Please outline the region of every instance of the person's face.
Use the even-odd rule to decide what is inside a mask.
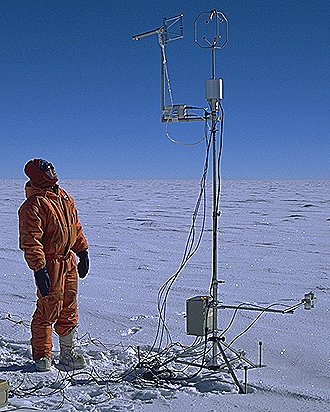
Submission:
[[[58,179],[55,168],[52,163],[48,162],[44,160],[41,160],[40,163],[39,167],[41,171],[47,175],[50,179]]]

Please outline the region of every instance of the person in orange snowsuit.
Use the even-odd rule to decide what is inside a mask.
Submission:
[[[85,277],[89,270],[88,244],[84,235],[72,197],[57,185],[58,178],[54,166],[50,163],[42,159],[29,160],[24,169],[25,173],[30,179],[25,185],[26,199],[18,211],[19,219],[19,247],[23,250],[25,259],[29,267],[34,273],[37,290],[37,303],[31,324],[32,340],[32,355],[37,371],[49,371],[52,364],[52,325],[59,337],[60,349],[59,365],[66,369],[79,369],[86,366],[83,356],[77,353],[75,349],[78,317],[77,304],[77,265],[75,255],[79,258],[78,273],[81,278]]]

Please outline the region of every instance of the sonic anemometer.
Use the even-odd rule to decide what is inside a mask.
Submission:
[[[148,370],[148,376],[159,377],[168,376],[169,372],[179,374],[178,364],[198,369],[193,376],[205,369],[217,372],[226,372],[230,374],[240,393],[247,393],[247,369],[263,367],[261,359],[262,343],[259,341],[259,362],[253,362],[246,358],[243,352],[239,352],[232,347],[233,342],[244,333],[266,312],[285,314],[291,314],[298,308],[302,306],[307,310],[313,308],[316,300],[313,292],[306,293],[303,299],[293,306],[287,306],[283,309],[276,308],[282,304],[273,304],[266,307],[251,304],[227,305],[219,302],[218,293],[218,285],[225,282],[218,280],[218,221],[220,214],[221,177],[220,164],[222,149],[224,110],[222,106],[223,94],[223,80],[216,77],[216,52],[223,49],[228,41],[228,20],[224,14],[216,10],[200,14],[194,21],[194,41],[201,49],[209,49],[211,53],[211,78],[205,81],[205,98],[208,104],[208,109],[182,104],[174,104],[167,67],[166,48],[169,43],[181,39],[183,35],[183,14],[170,18],[164,18],[162,26],[150,31],[133,36],[133,40],[139,40],[150,36],[157,35],[161,56],[161,119],[162,123],[190,122],[203,121],[209,126],[209,134],[206,138],[207,148],[206,162],[203,177],[201,181],[201,191],[205,191],[205,181],[209,158],[212,162],[212,271],[209,294],[205,296],[196,296],[186,300],[186,329],[187,335],[196,336],[196,341],[191,347],[174,352],[170,349],[158,350],[159,355],[156,362],[150,350],[144,358],[139,357],[139,366]],[[228,344],[225,340],[224,333],[229,329],[219,330],[218,325],[218,309],[230,309],[234,310],[233,320],[238,310],[244,310],[261,312],[251,325]],[[170,288],[185,265],[198,248],[198,246],[186,255],[179,269],[161,288],[159,294],[160,300],[158,306],[160,317],[160,323],[163,327],[160,340],[160,348],[164,334],[169,333],[165,320],[166,301]],[[237,362],[244,362],[244,385],[240,382],[235,373],[234,366]],[[174,371],[169,369],[170,364],[174,364]],[[187,372],[185,368],[184,375],[187,379]],[[193,223],[197,214],[195,209]],[[149,365],[152,358],[153,367]]]
[[[206,116],[198,116],[191,111],[202,109],[194,106],[190,106],[186,104],[174,104],[171,90],[169,86],[168,89],[170,104],[165,103],[166,88],[165,84],[169,82],[165,49],[168,43],[183,38],[183,14],[170,18],[163,18],[163,25],[153,30],[133,36],[133,40],[138,40],[157,34],[161,52],[161,104],[162,122],[181,122],[204,121]],[[199,47],[211,49],[212,63],[212,78],[206,81],[205,90],[205,96],[208,103],[223,99],[222,79],[215,79],[215,51],[219,49],[223,49],[228,41],[228,22],[224,14],[215,10],[208,13],[201,13],[196,19],[194,24],[195,32],[195,42]]]

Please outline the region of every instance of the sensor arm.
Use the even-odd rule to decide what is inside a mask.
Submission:
[[[150,31],[139,34],[132,37],[132,39],[137,41],[143,38],[157,34],[160,34],[164,32],[164,26],[162,26],[157,29]]]
[[[236,306],[232,305],[225,305],[221,304],[216,306],[219,309],[226,309],[245,310],[263,312],[268,312],[286,314],[293,314],[296,309],[303,305],[306,310],[309,310],[314,307],[316,301],[316,297],[312,291],[305,294],[303,299],[298,304],[294,305],[283,310],[270,308],[271,307],[264,307],[266,308],[255,306],[248,306],[240,305]]]
[[[298,307],[302,305],[302,302],[298,304],[291,308],[291,307],[284,310],[267,308],[257,307],[241,306],[227,305],[223,305],[221,304],[216,307],[219,309],[230,309],[245,310],[263,312],[268,312],[286,314],[293,314],[294,310]]]

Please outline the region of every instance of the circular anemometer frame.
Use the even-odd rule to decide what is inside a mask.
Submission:
[[[204,12],[199,15],[195,20],[194,25],[194,39],[198,46],[202,48],[223,49],[228,41],[228,21],[226,17],[223,13],[216,10],[212,10],[211,12]],[[212,26],[212,30],[215,35],[212,40],[208,38],[207,34],[202,35],[202,26],[204,26],[204,31]]]

